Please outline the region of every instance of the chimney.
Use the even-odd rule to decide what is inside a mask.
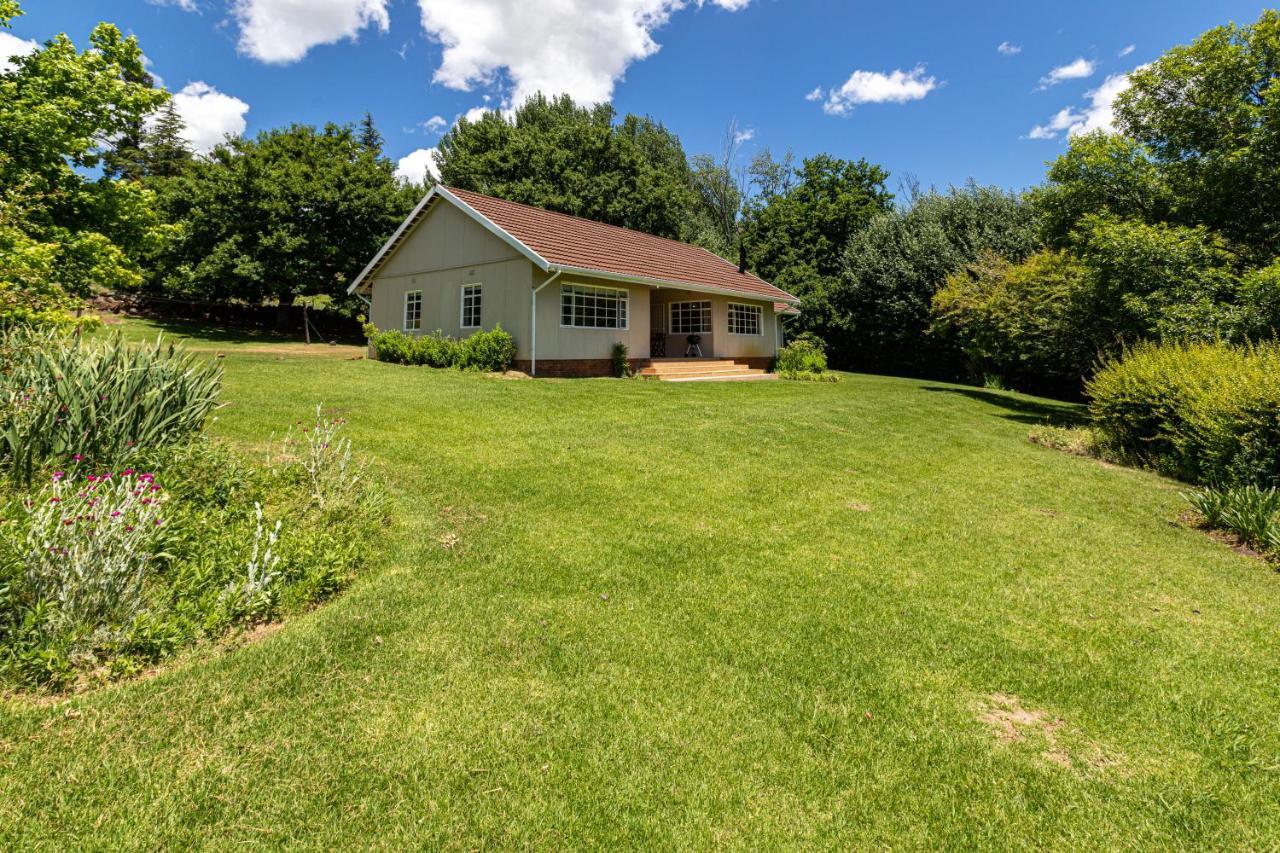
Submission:
[[[739,257],[738,272],[745,275],[747,262],[745,242],[740,240],[739,245]]]

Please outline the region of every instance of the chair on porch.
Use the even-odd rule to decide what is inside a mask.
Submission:
[[[650,354],[651,358],[660,358],[665,357],[666,334],[660,331],[655,331],[651,333],[650,348]]]

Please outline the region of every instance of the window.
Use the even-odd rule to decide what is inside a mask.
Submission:
[[[728,330],[730,334],[745,335],[762,335],[762,309],[758,306],[728,303]]]
[[[615,329],[626,329],[628,325],[628,294],[626,290],[582,285],[566,284],[561,288],[562,298],[561,325],[569,327]]]
[[[461,328],[479,328],[482,324],[482,284],[471,284],[461,287]]]
[[[711,301],[696,301],[694,302],[675,302],[670,304],[671,334],[711,333]]]
[[[403,330],[408,331],[416,331],[421,329],[422,290],[410,291],[405,294],[404,313],[404,321]]]

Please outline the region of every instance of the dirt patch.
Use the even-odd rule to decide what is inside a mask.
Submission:
[[[1105,753],[1097,744],[1069,730],[1064,720],[1045,711],[1025,707],[1017,695],[994,693],[983,700],[978,712],[978,719],[990,727],[998,742],[1006,745],[1025,744],[1039,748],[1039,758],[1051,764],[1068,769],[1082,770],[1099,769],[1116,765],[1116,761]]]
[[[859,501],[849,501],[846,505],[848,509],[859,512],[870,512],[872,508],[870,505]]]

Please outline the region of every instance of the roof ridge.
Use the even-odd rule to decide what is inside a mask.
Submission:
[[[585,217],[553,210],[461,188],[447,186],[444,188],[451,192],[461,192],[551,215],[571,219],[606,228],[612,229],[682,246],[698,249],[709,255],[727,266],[736,267],[732,262],[699,245],[634,229],[603,222]]]

